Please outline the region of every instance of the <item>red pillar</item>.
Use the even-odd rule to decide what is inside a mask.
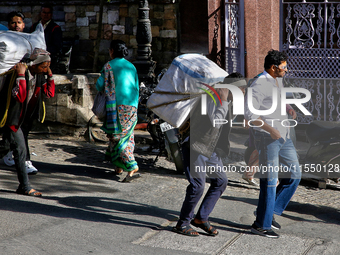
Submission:
[[[280,8],[280,1],[264,0],[244,0],[245,18],[245,49],[247,52],[245,63],[246,77],[251,78],[264,70],[263,63],[264,65],[264,59],[270,49],[274,49],[279,50]]]

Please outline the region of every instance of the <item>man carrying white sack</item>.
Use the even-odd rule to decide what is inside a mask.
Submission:
[[[6,124],[4,128],[4,132],[3,137],[6,143],[13,152],[14,160],[19,182],[19,186],[16,192],[19,194],[34,196],[41,196],[41,193],[31,188],[25,166],[26,155],[27,153],[25,142],[25,134],[22,129],[22,125],[26,125],[32,123],[32,120],[37,114],[39,119],[44,117],[43,107],[42,107],[44,98],[49,98],[54,96],[55,86],[50,66],[50,59],[48,51],[36,48],[31,56],[32,61],[27,69],[27,64],[21,63],[16,64],[13,69],[17,72],[17,77],[11,92],[11,101],[9,106]],[[5,103],[7,102],[7,91],[0,93],[0,102]],[[45,81],[44,74],[48,76],[47,82]],[[10,80],[9,74],[6,83]],[[1,106],[3,110],[6,106]]]
[[[23,13],[15,11],[14,11],[12,12],[11,12],[7,15],[8,25],[9,30],[19,32],[23,32],[25,27],[25,23],[24,21],[25,17]],[[29,150],[27,138],[29,130],[30,130],[30,126],[25,125],[29,128],[29,129],[25,130],[23,126],[21,127],[25,137],[25,141],[27,153],[25,162],[26,172],[29,174],[35,174],[39,171],[34,167],[30,159],[30,155]],[[8,166],[14,166],[15,164],[13,157],[13,152],[9,150],[8,154],[3,157],[3,159],[4,163]]]

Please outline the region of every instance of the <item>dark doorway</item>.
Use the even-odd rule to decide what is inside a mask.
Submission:
[[[205,55],[209,55],[208,36],[208,17],[207,12],[208,8],[208,4],[207,0],[188,0],[184,1],[181,1],[179,6],[180,20],[180,53],[201,53]]]

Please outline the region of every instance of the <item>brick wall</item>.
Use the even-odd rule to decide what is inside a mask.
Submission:
[[[54,11],[53,18],[62,28],[64,38],[73,38],[80,37],[75,42],[72,53],[71,64],[71,71],[77,71],[74,69],[85,71],[92,69],[94,53],[94,47],[97,36],[98,29],[99,9],[99,1],[50,1],[54,6]],[[137,57],[137,49],[136,32],[138,16],[138,1],[129,1],[111,1],[111,3],[105,2],[103,16],[102,38],[100,48],[97,71],[99,71],[105,62],[109,60],[108,48],[111,40],[116,39],[124,40],[127,44],[130,52],[128,58],[131,62]],[[157,63],[157,71],[170,64],[174,57],[178,56],[177,15],[178,10],[176,1],[164,0],[149,1],[151,26],[153,38],[152,45],[152,57]],[[29,29],[33,23],[39,21],[40,3],[37,1],[31,1],[27,0],[23,1],[6,2],[0,1],[0,23],[7,26],[6,16],[10,12],[14,10],[23,12],[26,17],[25,21],[26,29]]]

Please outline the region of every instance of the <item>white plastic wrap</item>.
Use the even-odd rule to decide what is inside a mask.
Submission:
[[[43,28],[40,23],[32,34],[12,31],[0,31],[0,74],[6,72],[16,64],[27,54],[31,54],[35,48],[40,48],[46,50],[46,45],[44,36],[44,32]]]
[[[204,87],[199,83],[201,82],[210,85],[223,81],[228,74],[225,70],[221,69],[218,65],[204,56],[199,54],[184,54],[175,58],[169,68],[160,81],[155,89],[155,92],[159,91],[166,92],[190,93],[194,94],[203,92],[200,88]],[[190,95],[174,95],[153,93],[150,97],[147,103],[147,107],[152,109],[152,111],[165,121],[178,128],[188,119],[191,108],[199,98],[199,97],[192,98],[185,100],[168,104],[163,106],[152,108],[161,104],[178,100],[190,97]]]

